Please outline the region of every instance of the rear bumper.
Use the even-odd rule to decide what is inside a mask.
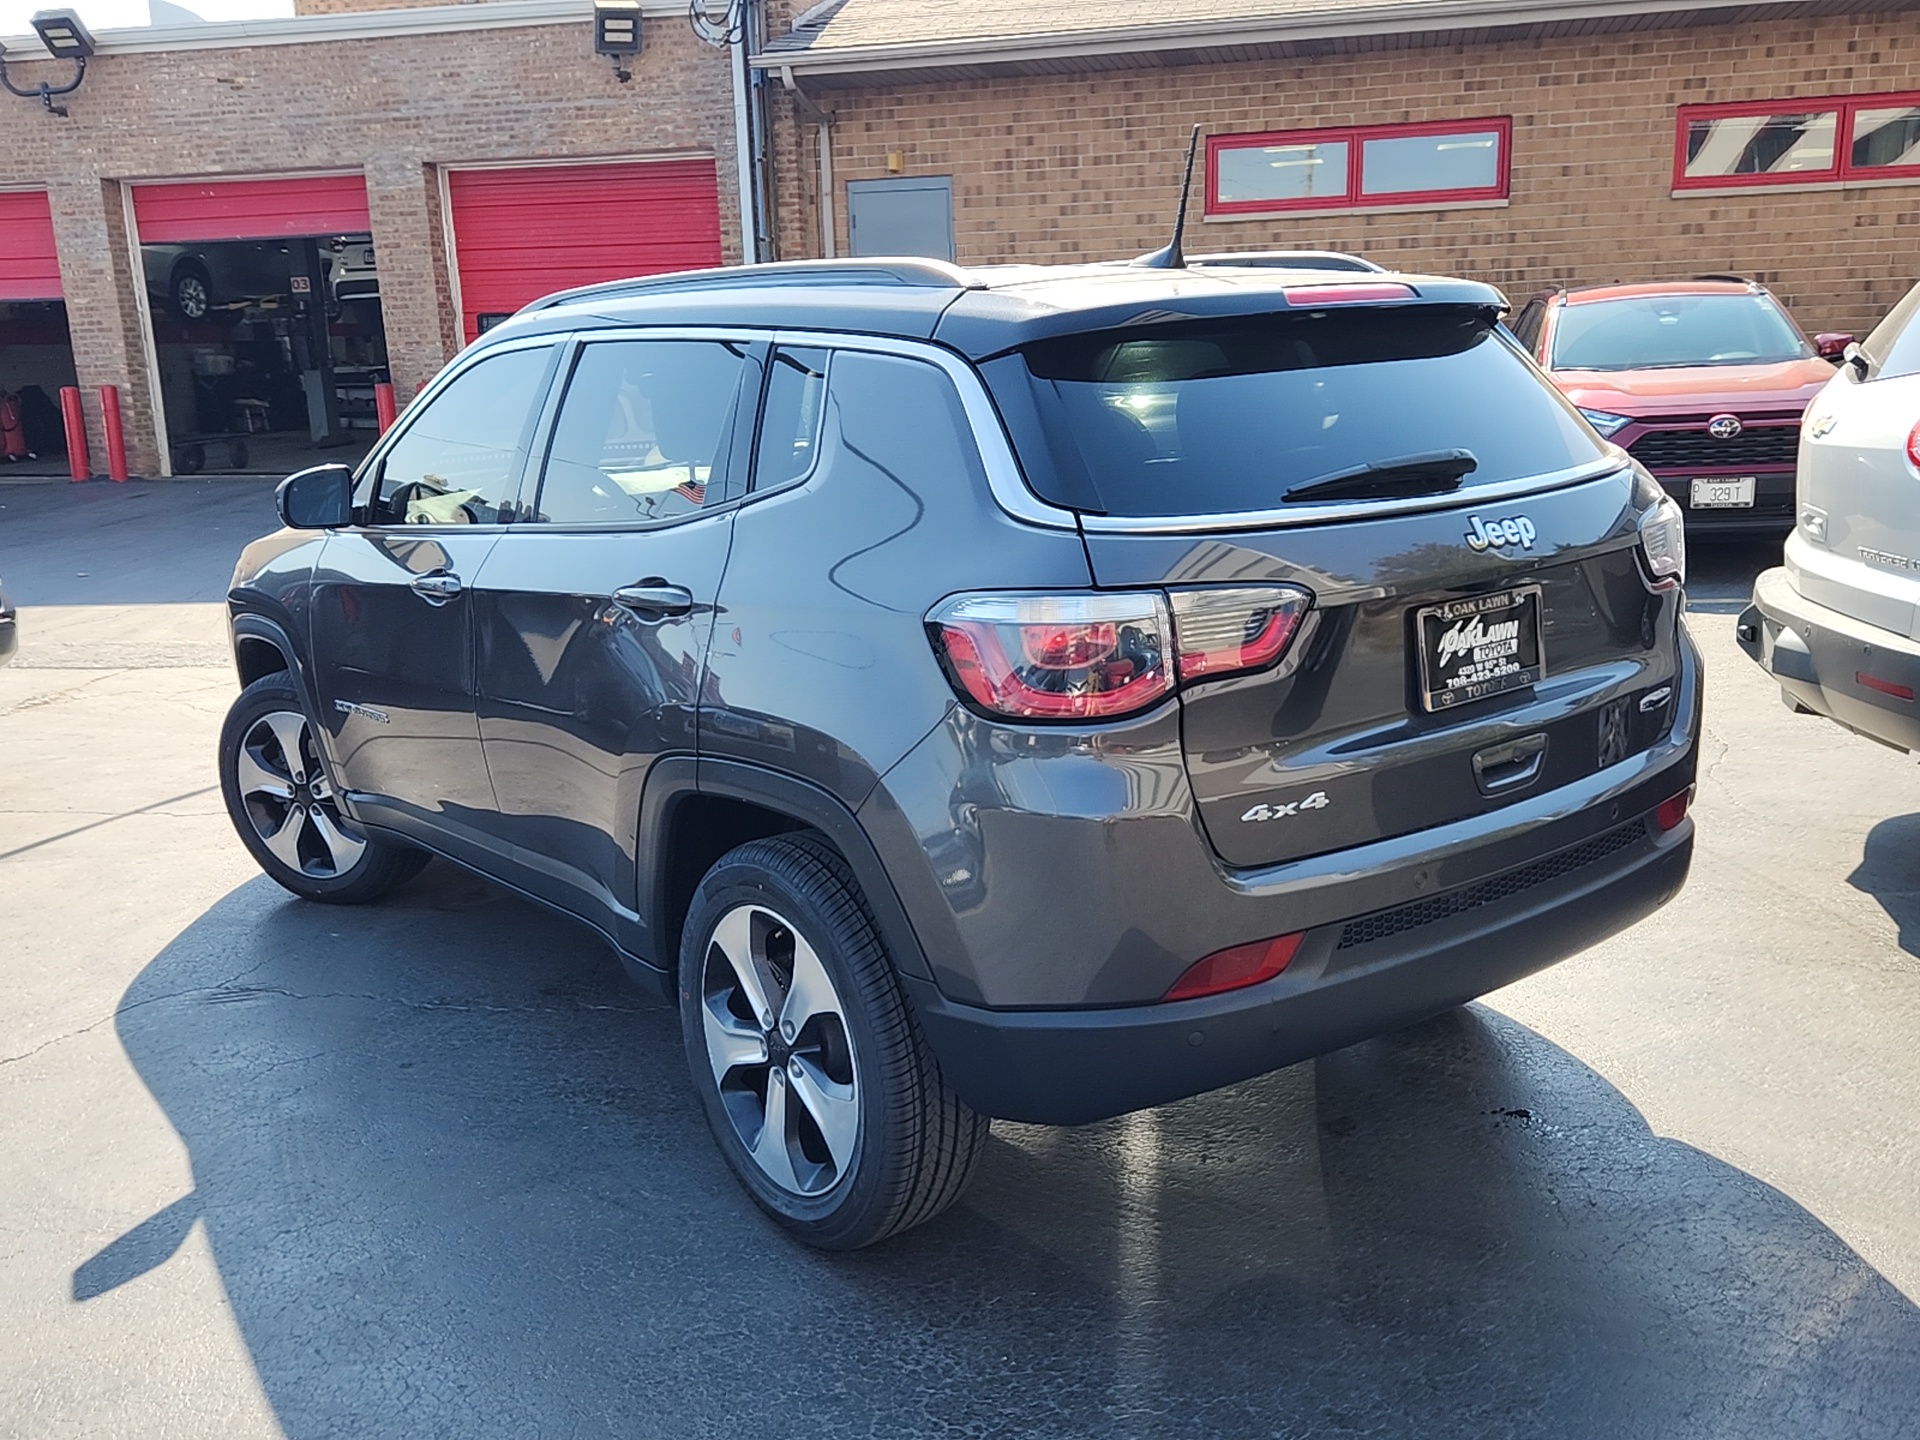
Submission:
[[[948,1083],[976,1110],[1000,1118],[1047,1124],[1080,1124],[1204,1092],[1340,1048],[1444,1011],[1570,956],[1632,925],[1676,895],[1688,874],[1694,834],[1691,819],[1662,835],[1642,815],[1593,839],[1472,886],[1311,932],[1287,972],[1264,984],[1206,999],[1088,1011],[995,1011],[955,1004],[926,982],[907,982]]]
[[[1920,702],[1894,694],[1903,688],[1908,696],[1920,696],[1920,642],[1811,601],[1793,587],[1791,575],[1783,566],[1763,571],[1756,581],[1752,599],[1737,621],[1736,634],[1741,648],[1775,678],[1788,698],[1865,736],[1906,751],[1920,751]],[[1863,683],[1868,676],[1886,689]]]

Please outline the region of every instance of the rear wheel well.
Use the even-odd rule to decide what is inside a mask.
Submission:
[[[728,797],[694,793],[685,797],[672,809],[657,852],[665,857],[659,904],[661,961],[672,975],[677,969],[681,933],[695,889],[714,863],[735,848],[755,840],[783,834],[805,833],[832,847],[832,841],[819,830],[787,814],[751,802]]]
[[[236,641],[235,657],[242,687],[251,684],[267,675],[292,669],[289,660],[277,645],[267,639],[251,636],[242,636]]]

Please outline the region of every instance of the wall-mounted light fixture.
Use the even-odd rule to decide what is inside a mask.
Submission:
[[[95,41],[77,14],[71,10],[51,10],[35,13],[30,22],[50,56],[56,60],[70,60],[76,65],[73,77],[67,84],[56,86],[44,82],[34,89],[24,89],[14,84],[6,72],[4,45],[0,47],[0,86],[15,96],[39,99],[51,114],[67,116],[66,107],[54,104],[54,97],[68,94],[78,89],[84,78],[87,60],[96,53]]]
[[[640,0],[594,0],[594,43],[595,53],[612,57],[616,77],[622,84],[630,81],[633,75],[627,62],[642,51],[642,25]]]

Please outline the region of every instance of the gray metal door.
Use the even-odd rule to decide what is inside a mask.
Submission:
[[[950,176],[922,176],[907,178],[848,182],[848,198],[851,253],[856,256],[921,256],[951,261],[955,258],[953,235],[952,182]]]

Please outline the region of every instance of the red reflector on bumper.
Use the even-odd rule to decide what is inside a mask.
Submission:
[[[1878,678],[1865,672],[1856,672],[1856,682],[1862,686],[1904,701],[1911,702],[1915,699],[1915,693],[1912,687]]]
[[[1190,999],[1238,989],[1271,979],[1283,972],[1297,951],[1305,935],[1302,931],[1215,952],[1192,965],[1166,993],[1166,1000]]]
[[[1654,823],[1657,830],[1667,832],[1677,827],[1686,817],[1690,805],[1692,786],[1661,803],[1654,812]]]

